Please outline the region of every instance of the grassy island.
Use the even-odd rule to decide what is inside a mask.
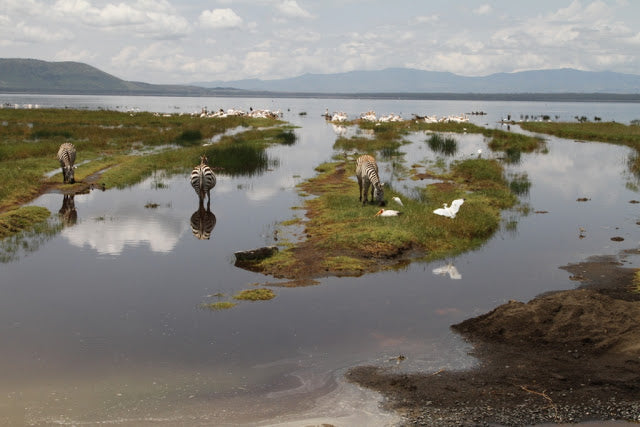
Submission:
[[[114,187],[122,188],[137,183],[161,169],[167,173],[184,173],[197,164],[202,153],[207,154],[212,167],[232,175],[265,170],[272,165],[265,152],[266,147],[272,144],[292,144],[296,138],[290,127],[278,120],[267,118],[254,118],[240,115],[217,118],[194,116],[186,114],[161,114],[145,112],[129,113],[103,110],[41,109],[0,109],[0,214],[0,226],[4,232],[1,238],[32,226],[34,221],[26,221],[25,217],[42,222],[42,212],[25,211],[19,207],[40,194],[54,189],[71,194],[88,191],[90,185],[94,184],[106,189]],[[77,150],[75,184],[63,184],[56,152],[62,142],[73,142]]]

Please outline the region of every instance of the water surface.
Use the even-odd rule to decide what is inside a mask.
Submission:
[[[5,343],[0,360],[0,420],[11,423],[52,424],[112,423],[121,425],[158,424],[272,424],[321,423],[394,425],[399,419],[378,409],[378,395],[344,382],[341,375],[352,366],[371,363],[404,372],[468,368],[477,362],[467,354],[470,349],[448,326],[487,311],[510,299],[528,300],[545,291],[574,288],[567,272],[557,267],[595,256],[637,247],[639,236],[637,181],[627,170],[629,148],[546,137],[548,153],[523,154],[519,162],[507,165],[508,176],[525,175],[532,185],[520,200],[530,212],[505,211],[503,227],[481,249],[434,263],[414,263],[402,270],[349,278],[322,278],[318,285],[301,288],[273,287],[277,298],[260,302],[242,302],[227,311],[201,309],[201,304],[229,299],[238,291],[278,280],[234,267],[234,252],[276,243],[278,223],[303,214],[291,208],[302,203],[295,184],[315,175],[314,168],[334,155],[332,147],[340,131],[319,116],[327,109],[346,112],[353,117],[372,109],[381,114],[455,114],[484,110],[488,115],[470,117],[475,123],[494,127],[505,114],[556,114],[567,120],[578,114],[625,122],[636,118],[631,104],[283,99],[111,97],[49,97],[1,95],[0,102],[93,108],[136,109],[164,112],[193,112],[203,108],[277,108],[296,126],[297,144],[268,148],[268,158],[278,160],[261,174],[219,175],[210,208],[217,220],[209,240],[195,239],[189,221],[199,204],[186,176],[157,175],[125,190],[94,191],[73,197],[78,219],[36,249],[0,266],[0,338]],[[402,149],[404,165],[464,158],[483,150],[483,156],[494,156],[479,135],[455,135],[458,149],[453,157],[432,151],[426,142],[428,134],[414,134]],[[381,177],[409,196],[416,183],[393,176],[396,167],[391,159],[381,163]],[[58,213],[64,203],[62,194],[45,194],[32,202]],[[434,274],[433,269],[453,265],[459,275]],[[625,238],[622,242],[610,241],[615,235]]]

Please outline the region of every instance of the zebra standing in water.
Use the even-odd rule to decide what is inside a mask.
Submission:
[[[201,163],[194,168],[191,174],[190,180],[192,186],[198,195],[201,204],[204,202],[205,195],[208,196],[207,208],[210,206],[210,190],[216,186],[216,177],[211,169],[208,165],[208,160],[206,155],[201,155]]]
[[[378,167],[375,158],[369,155],[361,155],[356,161],[356,174],[359,186],[360,195],[359,200],[362,201],[363,205],[367,203],[368,191],[370,184],[371,186],[371,195],[372,201],[376,201],[381,206],[386,205],[383,199],[384,195],[383,189],[383,185],[379,178],[378,171]]]
[[[57,156],[61,166],[63,175],[63,182],[72,184],[75,183],[74,174],[74,164],[76,156],[76,150],[73,144],[69,143],[62,143],[58,151]]]

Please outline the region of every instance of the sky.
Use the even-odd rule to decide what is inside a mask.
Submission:
[[[483,76],[500,72],[564,68],[640,74],[640,0],[536,0],[514,1],[428,0],[152,0],[2,0],[0,6],[0,57],[83,62],[122,79],[159,84],[177,84],[257,78],[266,80],[293,77],[308,73],[323,74],[397,67],[450,72],[465,76]]]

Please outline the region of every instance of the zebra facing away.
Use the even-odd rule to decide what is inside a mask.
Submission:
[[[69,143],[62,143],[58,151],[57,156],[61,166],[63,175],[63,182],[72,184],[75,183],[74,174],[74,164],[76,156],[76,150],[73,144]]]
[[[211,169],[208,165],[208,160],[206,155],[201,155],[201,163],[194,168],[191,174],[190,181],[192,186],[199,197],[200,203],[203,203],[206,195],[208,198],[207,206],[210,206],[210,191],[216,186],[216,177]]]
[[[371,185],[371,197],[373,203],[374,199],[380,207],[385,205],[383,198],[384,196],[383,185],[379,178],[378,171],[378,167],[375,158],[369,155],[361,155],[356,161],[356,175],[359,187],[359,200],[365,205],[367,202],[369,186]]]

